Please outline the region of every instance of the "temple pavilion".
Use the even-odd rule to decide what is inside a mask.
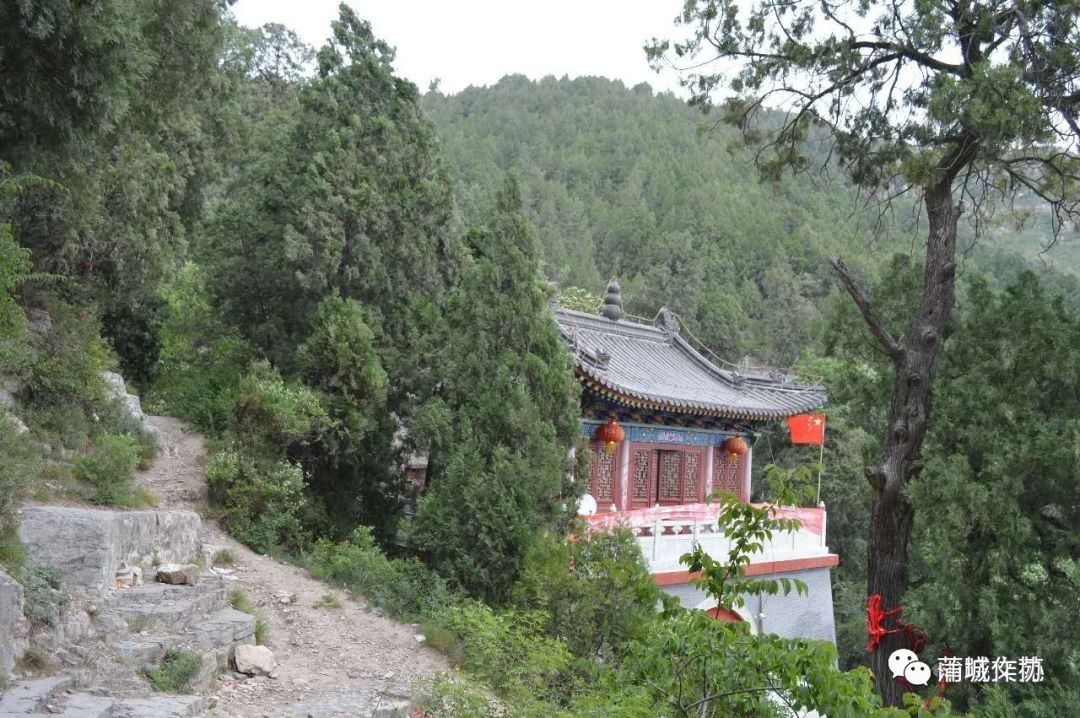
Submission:
[[[635,533],[658,584],[689,606],[711,609],[708,597],[693,585],[679,558],[697,541],[715,558],[726,558],[728,543],[716,524],[718,506],[705,500],[717,489],[727,489],[749,502],[754,445],[762,429],[785,418],[822,407],[827,402],[824,388],[797,383],[789,375],[722,368],[707,358],[682,336],[675,315],[662,309],[655,322],[633,321],[623,316],[618,282],[611,282],[600,316],[556,307],[562,338],[574,358],[574,371],[583,388],[581,430],[593,447],[588,492],[581,511],[593,527],[625,525]],[[839,562],[825,544],[825,507],[785,508],[783,514],[801,519],[803,529],[793,534],[780,534],[753,559],[747,574],[803,579],[809,587],[809,596],[748,597],[739,617],[750,623],[752,630],[834,641],[830,568]]]

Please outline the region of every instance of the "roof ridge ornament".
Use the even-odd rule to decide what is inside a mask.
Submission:
[[[608,285],[601,312],[603,316],[611,321],[616,322],[620,320],[623,314],[621,291],[620,285],[616,277],[612,277]]]
[[[678,322],[674,312],[663,306],[659,311],[659,315],[662,323],[662,328],[664,332],[669,338],[673,338],[679,335]]]

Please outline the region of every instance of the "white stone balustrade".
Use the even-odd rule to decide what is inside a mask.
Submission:
[[[695,542],[699,543],[710,556],[718,560],[726,560],[732,542],[717,525],[718,505],[694,504],[598,514],[587,518],[591,528],[626,526],[634,533],[653,574],[687,570],[680,562],[681,556],[692,551]],[[829,552],[826,542],[826,513],[824,508],[805,508],[783,507],[780,515],[785,518],[798,518],[803,526],[795,532],[776,532],[761,552],[751,557],[751,564],[796,560],[828,556]]]

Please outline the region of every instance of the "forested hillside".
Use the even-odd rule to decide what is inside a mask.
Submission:
[[[906,252],[921,234],[916,214],[899,206],[881,223],[861,206],[842,176],[795,175],[775,184],[760,181],[754,163],[755,148],[742,142],[737,130],[667,94],[655,94],[646,84],[627,89],[621,82],[595,77],[532,80],[509,75],[492,87],[467,89],[453,96],[428,91],[422,104],[435,125],[454,180],[458,208],[466,222],[474,221],[493,200],[503,172],[514,171],[521,177],[526,209],[535,223],[545,254],[546,274],[559,284],[601,293],[610,275],[619,276],[629,311],[651,319],[661,305],[677,311],[698,338],[726,360],[737,361],[748,355],[760,362],[789,367],[806,347],[814,346],[824,331],[824,309],[839,287],[826,258],[831,252],[843,255],[850,265],[873,274],[894,252]],[[1033,256],[1050,241],[1048,221],[1001,212],[993,230],[976,242],[969,227],[962,273],[989,272],[1007,282],[1025,263],[1046,276],[1047,282],[1077,297],[1077,285],[1070,276],[1080,266],[1069,252],[1076,243],[1075,231],[1067,231],[1044,261]],[[1064,276],[1047,268],[1047,262],[1067,271]],[[823,146],[810,143],[810,152],[824,152]]]
[[[531,81],[519,76],[450,96],[420,90],[395,72],[393,50],[345,4],[325,46],[310,49],[285,27],[242,28],[218,1],[103,0],[92,7],[46,0],[0,4],[0,563],[18,578],[30,571],[17,537],[17,507],[26,498],[135,507],[155,501],[133,489],[134,467],[154,460],[154,437],[129,420],[101,373],[119,369],[153,411],[184,419],[209,437],[209,510],[231,534],[256,550],[295,561],[396,618],[415,622],[463,671],[431,687],[426,707],[438,716],[788,716],[784,702],[832,716],[950,715],[1063,716],[1080,700],[1077,456],[1080,323],[1074,268],[1029,273],[1028,236],[1002,223],[963,256],[955,335],[944,336],[936,421],[924,447],[925,479],[914,484],[916,557],[905,617],[928,630],[933,653],[1043,655],[1048,665],[1045,685],[955,686],[941,703],[884,709],[863,666],[866,543],[869,491],[862,468],[881,445],[892,375],[827,263],[838,252],[868,284],[888,325],[899,328],[915,297],[924,227],[901,207],[879,223],[862,211],[841,173],[758,181],[752,146],[674,97],[600,78]],[[834,574],[839,644],[760,636],[664,601],[631,534],[578,531],[572,518],[590,456],[578,430],[579,392],[549,307],[552,298],[588,308],[613,274],[620,278],[628,312],[650,320],[665,305],[722,361],[791,367],[830,390],[824,486],[831,546],[845,561]],[[755,465],[777,464],[754,498],[779,502],[817,457],[789,447],[777,426],[755,448]],[[764,510],[736,502],[725,531],[750,543],[755,531],[784,529]],[[406,480],[406,462],[420,452],[429,455],[426,494]],[[747,555],[734,555],[728,568],[737,577]],[[723,584],[705,589],[727,602]]]

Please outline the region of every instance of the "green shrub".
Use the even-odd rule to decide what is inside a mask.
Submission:
[[[574,654],[581,657],[616,658],[626,642],[639,637],[650,626],[662,595],[651,575],[635,538],[627,529],[590,532],[579,529],[569,541],[566,537],[553,535],[537,538],[527,552],[521,574],[514,590],[514,602],[522,608],[545,611],[551,618],[547,632],[563,639]]]
[[[246,446],[251,445],[270,451],[283,452],[288,445],[308,437],[313,431],[318,422],[326,418],[318,393],[300,384],[286,381],[267,361],[253,363],[248,373],[241,381],[234,410],[232,429],[235,438]]]
[[[0,567],[10,574],[15,574],[24,567],[27,560],[27,551],[15,529],[0,534]]]
[[[17,524],[16,511],[29,487],[34,481],[41,469],[41,453],[28,436],[19,433],[16,422],[4,411],[0,409],[0,543],[8,543],[17,532]]]
[[[27,405],[36,408],[62,409],[70,413],[75,408],[89,415],[95,407],[106,405],[108,395],[101,374],[110,364],[109,352],[100,335],[100,324],[96,316],[85,308],[78,308],[60,301],[50,301],[47,306],[52,328],[44,335],[33,335],[31,341],[34,346],[35,358],[29,368],[21,394]]]
[[[76,478],[91,485],[94,489],[94,502],[105,505],[131,505],[136,497],[133,487],[135,472],[140,460],[140,449],[138,441],[134,437],[123,435],[103,435],[97,439],[91,453],[77,457],[74,463],[74,474]]]
[[[342,586],[366,599],[392,616],[400,618],[412,618],[443,609],[457,600],[442,579],[416,559],[393,560],[386,557],[376,544],[370,528],[362,526],[357,528],[348,542],[336,543],[324,539],[317,542],[309,562],[312,573],[319,579]]]
[[[514,611],[498,612],[480,602],[469,600],[437,613],[425,626],[425,635],[434,646],[446,649],[461,667],[489,685],[497,687],[502,695],[513,702],[528,702],[534,698],[541,701],[556,701],[563,698],[559,688],[569,680],[567,673],[573,664],[573,657],[562,640],[548,636],[545,630],[551,618],[541,611]]]
[[[440,716],[452,716],[456,718],[503,718],[509,714],[507,707],[499,702],[488,689],[459,676],[440,675],[435,678],[423,693],[419,706],[424,711],[423,715]]]
[[[317,601],[312,605],[316,608],[337,609],[342,608],[343,604],[342,600],[337,594],[331,593],[326,593]]]
[[[229,592],[228,599],[230,606],[235,610],[253,615],[256,611],[254,606],[244,591],[238,588],[233,588]]]
[[[235,564],[236,560],[230,549],[220,549],[212,556],[212,565],[217,566],[231,566]]]
[[[229,447],[214,454],[207,466],[206,474],[211,498],[222,510],[221,520],[230,534],[262,553],[270,553],[279,548],[297,549],[307,545],[309,538],[298,517],[305,504],[303,469],[287,460],[256,459],[236,447]]]
[[[202,657],[197,653],[175,649],[169,649],[159,665],[155,667],[148,666],[143,668],[142,673],[150,683],[152,689],[157,692],[178,693],[188,692],[192,683],[198,676],[202,668]]]
[[[22,584],[24,599],[23,613],[31,624],[38,627],[53,627],[59,624],[61,609],[67,604],[68,596],[63,587],[59,574],[55,569],[45,566],[37,566],[17,573],[14,577]]]

